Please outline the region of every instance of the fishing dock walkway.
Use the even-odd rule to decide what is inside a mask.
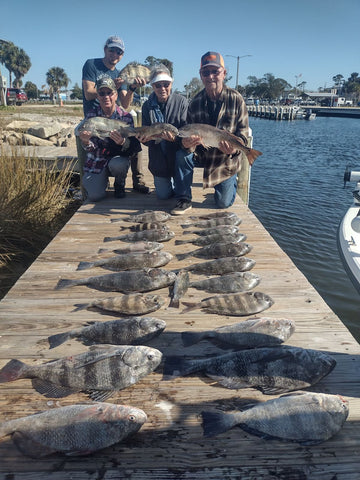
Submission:
[[[116,480],[121,479],[146,480],[230,480],[359,480],[360,470],[360,346],[288,257],[280,248],[245,204],[238,198],[230,209],[242,218],[241,229],[254,249],[246,256],[257,261],[252,271],[262,277],[256,290],[268,293],[276,303],[258,316],[292,318],[296,324],[296,331],[286,344],[325,351],[336,359],[337,365],[329,375],[308,390],[341,395],[349,401],[349,417],[338,434],[320,445],[310,446],[275,440],[265,440],[244,432],[238,427],[212,438],[203,437],[200,415],[202,410],[237,408],[239,402],[252,403],[275,398],[254,389],[230,390],[219,386],[202,375],[163,380],[161,369],[131,387],[119,392],[107,401],[115,403],[127,404],[144,409],[149,419],[137,434],[128,440],[88,456],[80,457],[55,454],[47,457],[34,459],[22,456],[9,437],[0,440],[0,480]],[[174,201],[159,202],[153,192],[146,196],[132,192],[129,181],[126,199],[114,199],[110,192],[107,199],[96,204],[84,204],[70,220],[0,302],[0,368],[11,359],[19,359],[30,364],[40,364],[46,361],[86,351],[87,347],[72,339],[49,351],[47,336],[81,326],[86,322],[110,320],[114,317],[87,310],[74,311],[75,305],[116,295],[108,292],[101,292],[82,286],[59,290],[53,289],[60,278],[80,278],[109,272],[100,268],[77,272],[78,261],[92,260],[111,253],[99,253],[99,248],[115,248],[124,244],[118,241],[103,243],[104,236],[119,236],[120,226],[130,226],[127,222],[112,223],[110,219],[126,217],[143,209],[169,211]],[[197,309],[182,315],[183,305],[179,309],[169,308],[169,292],[166,288],[156,291],[167,301],[161,309],[149,315],[166,320],[167,327],[161,336],[151,341],[151,345],[168,355],[202,356],[225,351],[205,340],[188,348],[183,348],[180,332],[208,330],[247,318],[207,314]],[[61,406],[89,401],[85,393],[58,399],[46,398],[33,390],[29,378],[0,385],[0,422]],[[189,218],[213,210],[212,190],[202,190],[200,169],[194,177],[193,209],[182,217],[173,217],[167,222],[178,238],[194,238],[184,234],[181,224],[194,222]],[[164,244],[164,250],[175,255],[196,249],[193,244],[177,245],[173,239]],[[175,258],[164,268],[175,269],[202,261],[191,256],[180,261]],[[190,288],[186,295],[186,301],[197,301],[212,295]]]

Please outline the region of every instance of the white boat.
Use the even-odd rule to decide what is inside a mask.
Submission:
[[[347,273],[353,284],[360,294],[360,171],[354,171],[346,170],[344,177],[344,182],[351,181],[356,181],[356,190],[353,191],[353,203],[347,211],[341,221],[338,230],[338,236],[337,240],[339,253]]]

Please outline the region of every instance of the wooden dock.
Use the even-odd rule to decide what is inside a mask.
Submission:
[[[253,271],[262,277],[257,290],[269,294],[275,302],[271,308],[263,312],[263,316],[292,318],[296,323],[296,331],[286,344],[328,352],[336,359],[337,365],[329,375],[309,390],[342,395],[349,401],[350,414],[341,431],[331,439],[319,445],[307,446],[275,440],[264,440],[237,428],[213,438],[203,438],[200,416],[202,410],[219,408],[230,409],[242,402],[266,401],[273,398],[254,389],[231,390],[220,387],[202,375],[163,380],[160,369],[133,386],[117,393],[107,401],[143,408],[149,419],[140,431],[131,439],[85,457],[68,457],[59,454],[37,459],[26,458],[17,449],[9,437],[0,440],[0,480],[113,480],[118,479],[141,480],[191,480],[195,479],[212,480],[232,479],[241,480],[358,480],[360,476],[360,352],[359,344],[276,243],[245,204],[238,198],[230,210],[242,217],[241,229],[254,249],[246,256],[257,261]],[[108,272],[100,269],[76,271],[79,261],[100,258],[99,248],[117,248],[122,242],[103,242],[104,237],[119,235],[119,227],[128,223],[111,223],[110,219],[124,217],[145,209],[169,211],[174,201],[158,202],[154,193],[146,196],[130,191],[130,182],[126,199],[115,200],[112,195],[97,204],[84,204],[18,281],[0,303],[0,368],[13,358],[32,364],[86,351],[87,347],[73,339],[50,351],[47,339],[49,335],[66,331],[90,321],[103,321],[115,318],[86,310],[74,311],[74,305],[115,295],[80,286],[62,290],[53,290],[60,278],[79,278]],[[186,348],[182,345],[180,332],[188,330],[205,330],[244,319],[204,313],[198,309],[182,315],[183,306],[179,309],[169,308],[168,288],[156,291],[166,299],[165,306],[151,315],[166,321],[167,327],[163,334],[150,343],[167,355],[203,356],[224,351],[207,341]],[[51,408],[88,401],[84,393],[60,399],[48,399],[36,392],[28,379],[0,385],[0,421],[21,417]],[[202,190],[200,169],[195,176],[193,209],[183,217],[173,217],[167,222],[179,238],[185,238],[181,224],[191,221],[189,217],[213,210],[212,190]],[[174,254],[196,249],[192,244],[176,245],[173,239],[164,244],[164,250]],[[176,269],[202,260],[189,257],[181,262],[175,258],[165,268]],[[211,295],[190,288],[185,296],[187,301],[196,301]]]

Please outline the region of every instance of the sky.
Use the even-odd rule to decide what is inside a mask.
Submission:
[[[70,90],[76,83],[81,87],[81,73],[84,62],[89,58],[103,57],[103,49],[106,39],[112,35],[119,35],[125,42],[125,53],[118,66],[119,70],[132,60],[143,63],[147,57],[166,58],[174,63],[174,88],[183,91],[186,84],[199,75],[200,57],[208,51],[216,51],[223,54],[231,88],[236,84],[237,56],[239,60],[239,85],[247,85],[249,76],[261,78],[268,73],[285,80],[293,86],[305,81],[305,91],[313,91],[333,85],[332,77],[340,73],[346,79],[354,72],[360,73],[360,0],[149,0],[109,0],[102,2],[91,0],[62,0],[58,2],[39,0],[0,0],[0,39],[7,40],[24,49],[33,64],[23,79],[23,85],[28,81],[35,83],[40,90],[46,83],[46,72],[53,67],[63,68],[70,80]],[[4,66],[0,65],[2,75],[9,81],[8,72]]]

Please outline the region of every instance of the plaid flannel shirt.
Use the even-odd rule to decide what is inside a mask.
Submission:
[[[231,155],[226,155],[216,148],[211,148],[207,150],[203,146],[198,146],[195,151],[196,159],[199,160],[204,168],[203,181],[203,189],[213,187],[232,176],[241,170],[241,152]],[[224,85],[223,90],[219,99],[222,103],[218,117],[216,127],[227,131],[238,136],[242,135],[248,139],[249,127],[247,107],[243,98],[239,92]],[[210,120],[208,112],[206,89],[204,89],[196,95],[189,105],[187,123],[197,123],[210,124]]]

